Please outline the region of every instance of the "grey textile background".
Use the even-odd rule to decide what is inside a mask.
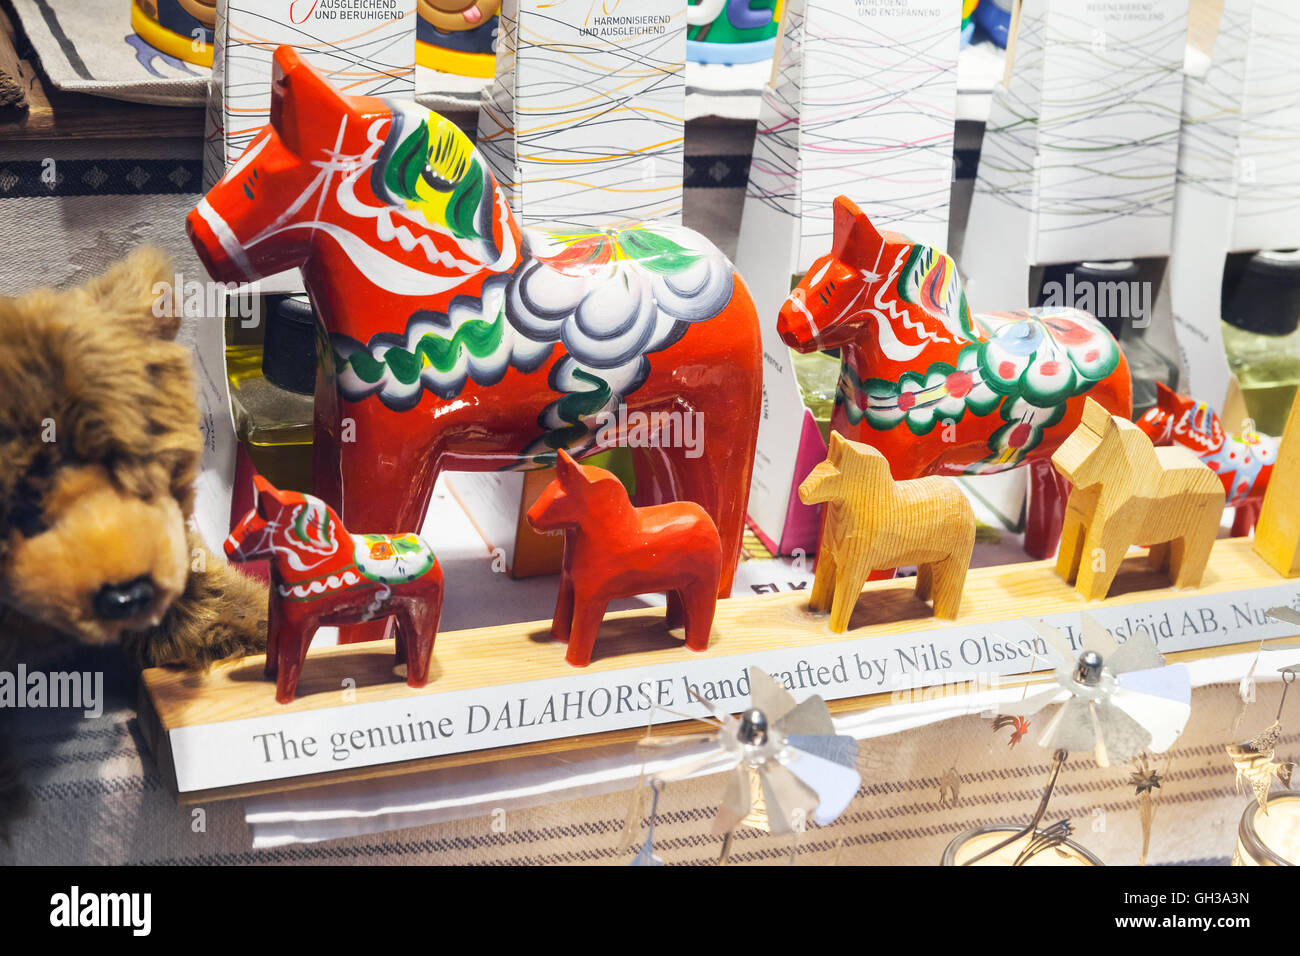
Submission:
[[[144,748],[132,709],[134,678],[108,649],[83,655],[73,666],[106,672],[112,699],[102,718],[90,720],[62,711],[12,711],[33,795],[33,813],[18,826],[12,846],[0,848],[0,863],[38,864],[451,863],[495,864],[629,863],[635,851],[620,840],[631,794],[623,792],[480,817],[351,839],[254,850],[237,800],[188,809],[177,805]],[[812,827],[794,841],[747,828],[737,833],[731,861],[741,863],[796,864],[935,865],[953,836],[977,825],[1026,822],[1040,798],[1050,755],[1028,739],[1011,749],[1007,730],[992,732],[989,720],[971,716],[860,743],[859,765],[864,783],[843,817],[828,827]],[[1159,791],[1149,863],[1226,865],[1233,852],[1236,828],[1249,797],[1237,791],[1221,742],[1254,734],[1272,719],[1282,685],[1275,683],[1262,687],[1236,733],[1230,728],[1239,709],[1234,687],[1214,686],[1194,691],[1190,724],[1176,747],[1155,765],[1168,773]],[[1071,758],[1062,771],[1047,820],[1070,819],[1077,840],[1109,865],[1134,865],[1140,844],[1139,816],[1128,767],[1098,768],[1091,759]],[[660,799],[655,852],[670,864],[716,863],[721,843],[712,832],[713,813],[722,797],[724,775],[669,784]],[[955,806],[939,805],[939,783],[950,767],[962,778]],[[1294,755],[1300,733],[1283,737],[1278,753]],[[645,839],[643,820],[634,843]]]

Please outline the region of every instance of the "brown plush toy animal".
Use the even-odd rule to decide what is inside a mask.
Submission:
[[[62,292],[44,289],[0,301],[0,668],[43,667],[81,644],[120,642],[139,664],[175,663],[198,666],[265,646],[266,589],[210,553],[187,527],[201,447],[195,380],[189,350],[173,342],[180,320],[155,314],[155,284],[173,280],[169,262],[159,251],[145,247],[83,286]],[[0,837],[22,804],[16,763],[6,742],[0,738]]]

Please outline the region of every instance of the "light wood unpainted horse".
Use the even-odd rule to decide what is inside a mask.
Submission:
[[[1154,447],[1150,438],[1134,423],[1108,413],[1099,403],[1088,400],[1080,424],[1052,455],[1053,466],[1073,485],[1068,501],[1056,571],[1087,600],[1105,598],[1129,546],[1150,547],[1149,560],[1154,569],[1167,569],[1175,587],[1195,587],[1200,583],[1218,528],[1226,497],[1220,480],[1187,446]]]
[[[934,615],[944,618],[956,618],[975,538],[976,524],[970,502],[952,479],[935,476],[899,481],[892,480],[888,461],[880,451],[832,432],[827,460],[817,465],[798,489],[804,504],[826,503],[811,601],[812,610],[831,612],[829,627],[835,633],[845,632],[862,586],[872,571],[914,564],[918,566],[916,596],[924,601],[933,596]]]

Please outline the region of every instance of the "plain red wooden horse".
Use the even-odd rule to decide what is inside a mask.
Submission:
[[[668,596],[668,627],[675,627],[684,621],[686,647],[699,651],[707,649],[716,603],[722,560],[721,542],[716,528],[706,512],[694,503],[682,501],[634,509],[621,482],[607,470],[578,464],[561,449],[556,466],[558,474],[526,515],[530,524],[539,531],[565,530],[565,545],[559,592],[552,627],[553,638],[570,644],[565,659],[574,666],[587,666],[609,600],[665,590]]]
[[[283,704],[293,700],[310,641],[318,628],[395,617],[397,662],[407,665],[407,684],[413,688],[426,685],[440,615],[443,593],[443,572],[430,546],[415,534],[349,534],[332,509],[313,496],[278,490],[263,478],[256,476],[256,506],[241,520],[224,544],[229,559],[239,562],[271,558],[271,578],[266,676],[277,678],[276,700]]]
[[[742,280],[712,243],[692,231],[660,222],[575,232],[521,230],[483,157],[454,123],[413,103],[343,95],[286,46],[276,51],[270,122],[188,217],[187,228],[202,262],[217,281],[246,282],[299,266],[327,342],[316,383],[313,491],[356,527],[420,528],[437,475],[443,470],[485,471],[549,466],[560,447],[580,458],[610,445],[633,444],[639,503],[684,499],[698,502],[714,520],[725,546],[718,596],[729,594],[741,543],[760,411],[763,363],[754,304]],[[679,427],[687,416],[704,428],[703,447],[656,433],[629,437],[623,422]]]
[[[802,352],[840,348],[841,372],[831,426],[847,438],[876,447],[887,457],[895,481],[924,476],[992,473],[1027,464],[1031,466],[1031,489],[1048,493],[1030,497],[1025,549],[1038,558],[1055,551],[1063,515],[1060,485],[1049,462],[1052,452],[1078,425],[1086,399],[1092,397],[1111,413],[1131,416],[1131,377],[1118,343],[1093,315],[1069,308],[971,314],[954,261],[943,253],[894,233],[877,231],[854,203],[841,196],[835,201],[833,251],[817,259],[781,308],[777,330],[787,345]]]

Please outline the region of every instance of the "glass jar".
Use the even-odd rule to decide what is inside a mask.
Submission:
[[[311,491],[312,447],[314,431],[315,334],[314,314],[305,296],[267,297],[265,326],[261,329],[243,329],[238,323],[228,324],[226,353],[227,373],[236,434],[256,471],[280,489]]]
[[[1238,830],[1238,840],[1232,863],[1236,866],[1290,866],[1300,862],[1300,791],[1280,791],[1269,795],[1267,815],[1262,811],[1257,800],[1252,799],[1242,816]]]
[[[793,365],[802,400],[811,413],[822,435],[823,440],[829,442],[830,421],[835,407],[836,393],[841,372],[841,360],[836,354],[818,351],[804,354],[792,352]]]
[[[1249,258],[1238,280],[1225,282],[1222,333],[1228,365],[1240,384],[1248,412],[1260,433],[1280,436],[1300,380],[1300,263],[1300,250],[1259,251]]]
[[[942,859],[942,866],[961,866],[964,861],[981,853],[1024,828],[1014,825],[989,825],[971,829],[955,837],[945,849]],[[1067,839],[1056,846],[1037,853],[1026,861],[1022,866],[1103,866],[1103,862],[1090,852],[1072,840]],[[1027,832],[1024,837],[971,865],[976,866],[1010,866],[1032,838]]]

